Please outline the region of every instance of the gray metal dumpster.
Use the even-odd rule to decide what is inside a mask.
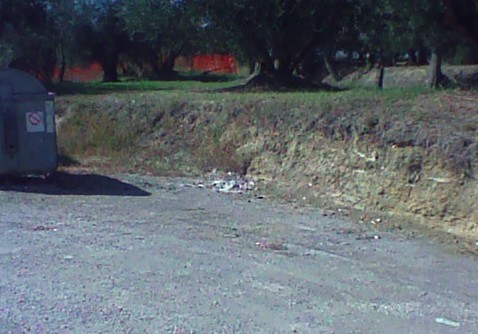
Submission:
[[[28,74],[14,69],[0,70],[0,175],[11,174],[23,175],[30,174],[46,174],[54,171],[57,167],[58,158],[54,114],[54,94],[49,94],[40,82]]]

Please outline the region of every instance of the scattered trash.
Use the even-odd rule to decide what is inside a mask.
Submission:
[[[36,227],[32,230],[35,231],[57,231],[57,228],[52,226],[43,226],[41,225]]]
[[[458,322],[454,321],[444,318],[435,318],[435,322],[445,325],[457,328],[461,326],[462,325]]]
[[[377,235],[372,235],[374,236],[369,236],[357,237],[356,240],[377,240],[381,239],[381,236]]]
[[[225,173],[221,173],[214,169],[211,173],[205,176],[205,180],[199,180],[192,184],[182,184],[182,187],[195,187],[200,189],[205,188],[221,193],[238,194],[242,194],[251,191],[255,190],[255,183],[247,179],[243,176],[231,172]]]
[[[233,193],[240,194],[254,189],[254,184],[252,181],[248,181],[242,178],[236,178],[231,180],[218,180],[214,181],[210,187],[210,189],[217,191],[215,192],[229,193]]]
[[[256,245],[259,247],[264,250],[267,249],[279,251],[282,250],[287,250],[287,248],[283,243],[279,242],[275,242],[259,241],[261,242],[256,242]]]

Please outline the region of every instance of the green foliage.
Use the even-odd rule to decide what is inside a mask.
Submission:
[[[123,0],[119,8],[118,16],[123,22],[125,31],[128,33],[132,47],[125,52],[132,61],[142,68],[146,62],[150,64],[156,76],[172,76],[174,61],[179,54],[188,55],[205,50],[201,24],[202,14],[195,5],[195,1],[143,0]]]
[[[299,69],[307,77],[307,63],[315,63],[325,55],[330,58],[338,51],[363,55],[367,53],[376,54],[387,64],[398,54],[413,53],[420,50],[423,56],[432,51],[440,53],[448,60],[470,63],[477,60],[473,53],[478,45],[478,7],[476,0],[448,0],[426,1],[402,0],[270,0],[266,1],[244,0],[5,0],[0,2],[0,47],[2,64],[13,60],[13,64],[48,80],[56,63],[59,68],[81,62],[99,61],[103,65],[105,82],[118,80],[117,69],[120,57],[137,66],[140,74],[148,64],[158,77],[172,78],[174,62],[178,55],[192,55],[197,53],[222,52],[233,53],[252,68],[255,62],[261,63],[263,72],[286,77]],[[426,62],[426,57],[422,57],[422,63]]]
[[[22,69],[46,80],[50,80],[56,60],[55,50],[54,33],[54,28],[49,24],[47,2],[39,0],[35,1],[21,0],[2,0],[0,3],[0,41],[3,50],[8,51],[4,61],[8,61],[16,67]]]
[[[370,13],[370,19],[362,21],[360,28],[362,32],[362,41],[371,50],[380,52],[382,57],[389,60],[396,54],[406,52],[410,50],[422,50],[426,49],[442,53],[446,51],[451,58],[457,47],[465,43],[464,34],[460,31],[454,28],[449,18],[449,8],[446,0],[432,1],[397,0],[365,0],[363,9]],[[475,7],[475,15],[478,13]]]
[[[345,34],[341,34],[348,29],[347,25],[353,25],[351,17],[353,6],[351,1],[298,1],[284,0],[264,1],[242,0],[214,0],[205,2],[206,11],[211,29],[219,30],[235,43],[236,48],[247,58],[262,62],[265,70],[271,72],[275,70],[286,75],[290,75],[307,55],[314,52],[318,48],[332,48],[339,45]],[[350,28],[348,38],[353,37],[357,32]],[[278,64],[274,64],[274,60],[278,60]]]
[[[79,22],[76,28],[76,34],[79,45],[88,50],[91,58],[100,62],[102,65],[104,72],[103,80],[108,82],[117,81],[118,77],[117,70],[120,54],[127,49],[129,40],[127,35],[124,30],[124,25],[118,16],[122,1],[110,0],[100,0],[92,2],[83,1],[81,6],[77,10],[78,20]]]

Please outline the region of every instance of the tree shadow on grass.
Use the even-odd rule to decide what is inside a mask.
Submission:
[[[298,76],[290,76],[283,77],[270,75],[265,73],[262,73],[251,77],[243,84],[231,87],[220,88],[215,91],[220,92],[259,92],[257,93],[267,92],[320,92],[319,91],[336,92],[344,91],[345,89],[324,83],[315,83]]]
[[[58,172],[45,179],[34,177],[3,177],[0,181],[0,191],[4,191],[32,193],[51,195],[74,195],[97,196],[129,196],[133,197],[150,196],[150,193],[132,185],[111,177],[95,174],[77,174],[62,172]]]
[[[217,74],[210,71],[206,71],[201,73],[196,73],[182,74],[178,75],[173,79],[176,81],[189,81],[210,82],[229,82],[238,80],[238,76],[233,74]]]
[[[202,73],[203,74],[190,73],[182,74],[178,73],[171,76],[162,78],[157,78],[153,77],[140,79],[123,80],[115,82],[67,82],[48,84],[47,88],[58,96],[65,95],[97,95],[115,93],[132,93],[150,91],[193,90],[206,90],[211,86],[223,86],[238,79],[237,75],[226,75]]]

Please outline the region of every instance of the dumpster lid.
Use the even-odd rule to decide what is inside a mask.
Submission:
[[[13,94],[22,94],[20,95],[29,94],[35,95],[42,94],[47,94],[47,90],[42,84],[42,83],[28,73],[19,70],[13,69],[0,70],[0,84],[6,84],[10,85],[13,89]]]

